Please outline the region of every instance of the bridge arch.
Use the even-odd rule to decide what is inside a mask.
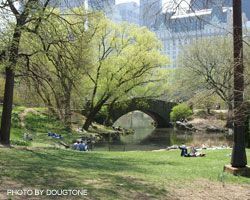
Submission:
[[[170,113],[172,109],[176,104],[175,103],[152,99],[131,99],[133,100],[123,102],[119,102],[114,105],[110,108],[108,109],[109,117],[109,125],[111,125],[117,120],[124,115],[125,115],[130,112],[136,111],[140,111],[147,114],[148,115],[156,122],[156,127],[159,128],[164,128],[171,127],[170,118]]]
[[[147,115],[155,122],[157,128],[158,127],[164,127],[165,120],[158,114],[154,112],[143,110],[142,109],[140,110],[136,109],[134,110],[134,109],[127,112],[121,113],[120,111],[119,115],[112,115],[112,117],[110,117],[112,123],[114,123],[127,114],[135,111],[140,111],[138,112],[145,113]]]

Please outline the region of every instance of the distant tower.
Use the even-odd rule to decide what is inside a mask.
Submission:
[[[140,25],[145,26],[151,29],[157,29],[157,28],[159,24],[160,16],[162,12],[162,0],[140,0]]]
[[[191,8],[194,12],[194,10],[211,9],[215,5],[220,5],[224,7],[231,7],[231,0],[191,0],[190,6],[191,4]]]
[[[114,14],[112,18],[113,21],[117,22],[121,22],[125,21],[130,23],[139,24],[139,5],[135,2],[129,2],[125,3],[118,4],[115,6],[115,10]]]
[[[232,7],[232,0],[191,0],[191,6],[192,10],[210,9],[212,8],[214,4],[218,4],[219,1],[223,7]],[[250,0],[242,0],[242,8],[243,14],[244,12],[249,21],[250,19]]]
[[[51,6],[60,8],[61,10],[65,10],[74,8],[84,6],[85,0],[51,0],[50,3]],[[45,0],[42,0],[42,2],[45,2]]]
[[[115,4],[115,0],[88,0],[88,5],[89,9],[94,10],[104,10],[102,11],[110,10]]]

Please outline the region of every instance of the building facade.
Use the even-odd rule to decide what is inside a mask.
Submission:
[[[167,9],[158,16],[158,22],[154,25],[148,24],[145,22],[140,23],[147,27],[156,33],[157,37],[162,41],[163,45],[163,52],[170,57],[171,62],[169,66],[165,66],[168,67],[173,68],[177,67],[178,56],[181,50],[186,46],[199,39],[204,38],[219,36],[224,36],[228,35],[232,33],[232,5],[231,0],[210,0],[206,1],[202,0],[189,0],[189,5],[184,10],[182,7],[181,11],[171,9]],[[248,24],[249,19],[248,16],[250,13],[246,11],[250,8],[250,0],[243,0],[243,20],[244,24]],[[146,3],[150,1],[145,0],[140,1]],[[178,6],[171,5],[174,8]]]
[[[110,15],[114,12],[113,11],[115,4],[115,0],[90,0],[86,1],[88,2],[88,7],[90,10],[94,10],[103,11],[106,15]]]
[[[154,30],[159,39],[163,42],[164,50],[163,48],[164,53],[170,57],[171,63],[168,67],[176,68],[178,64],[177,62],[180,51],[186,46],[190,44],[198,39],[211,37],[218,36],[226,36],[232,32],[232,7],[223,7],[218,5],[211,8],[207,9],[196,10],[191,12],[189,10],[185,13],[170,15],[167,13],[163,14],[169,17],[164,16],[161,25]]]
[[[114,10],[114,14],[113,12],[112,20],[116,22],[122,22],[124,21],[129,23],[138,24],[139,26],[139,5],[135,2],[129,2],[127,3],[123,3],[115,5]]]
[[[51,6],[60,8],[61,10],[65,10],[73,8],[85,6],[85,0],[51,0],[50,3]]]
[[[162,10],[162,0],[140,0],[140,25],[148,27],[150,29],[156,29],[160,22],[160,18]]]
[[[115,4],[115,0],[54,0],[61,2],[61,7],[76,7],[86,1],[90,10],[97,10],[104,11],[107,17],[111,19],[115,22],[121,22],[125,21],[129,23],[140,24],[138,25],[145,26],[155,33],[162,42],[164,47],[163,52],[170,57],[172,63],[168,66],[173,68],[177,66],[177,59],[180,52],[183,48],[197,39],[218,36],[224,36],[232,33],[232,0],[185,0],[187,6],[180,9],[175,10],[181,0],[168,0],[163,2],[162,0],[140,0],[140,5],[134,2]],[[244,24],[250,26],[250,11],[249,13],[250,5],[250,0],[242,0],[243,16]]]

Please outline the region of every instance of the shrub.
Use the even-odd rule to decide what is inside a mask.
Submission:
[[[178,105],[174,107],[173,108],[171,114],[170,112],[170,117],[171,121],[175,122],[180,120],[185,119],[192,115],[192,111],[187,104],[183,103]]]

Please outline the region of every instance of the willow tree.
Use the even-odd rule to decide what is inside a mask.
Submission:
[[[134,89],[138,87],[142,87],[149,82],[154,80],[158,70],[168,62],[167,58],[160,53],[161,45],[154,34],[145,28],[140,28],[134,25],[122,24],[115,24],[105,19],[96,22],[96,33],[94,40],[93,49],[95,50],[92,62],[93,69],[87,74],[90,91],[88,102],[89,102],[88,108],[86,116],[87,118],[83,127],[87,131],[97,113],[98,113],[105,103],[117,100],[127,94]]]

